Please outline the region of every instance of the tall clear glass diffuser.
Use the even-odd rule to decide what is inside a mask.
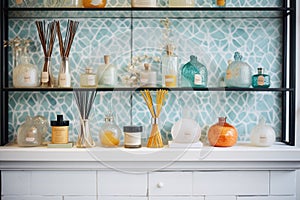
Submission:
[[[95,143],[90,132],[89,125],[89,120],[88,120],[91,110],[93,104],[97,93],[97,91],[88,91],[76,90],[72,93],[74,93],[74,97],[80,114],[80,131],[78,134],[78,138],[76,143],[76,147],[81,148],[87,148],[94,147]]]

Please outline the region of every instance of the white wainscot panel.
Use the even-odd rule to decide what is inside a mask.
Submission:
[[[53,196],[49,197],[45,196],[26,196],[22,195],[20,196],[5,196],[0,199],[5,200],[63,200],[63,197],[61,196]]]
[[[194,172],[193,177],[193,194],[198,195],[211,195],[215,196],[220,195],[228,196],[243,195],[269,195],[269,172],[267,171],[211,171],[211,172],[208,171],[204,172]]]
[[[31,172],[29,171],[1,171],[1,176],[2,190],[1,194],[4,195],[30,195],[30,182]]]
[[[238,195],[237,200],[296,200],[296,196],[259,196],[245,197],[239,196]]]
[[[149,174],[149,195],[171,195],[169,196],[176,195],[192,195],[192,172],[155,172]]]
[[[202,196],[197,197],[185,196],[177,197],[179,196],[157,196],[153,197],[149,197],[149,200],[204,200],[206,199]]]
[[[295,195],[296,191],[296,172],[294,171],[271,171],[270,176],[270,194],[273,195]]]
[[[135,196],[100,196],[99,195],[98,200],[148,200],[148,197],[137,196],[133,197]]]
[[[97,200],[97,196],[65,196],[64,195],[63,200]]]
[[[96,171],[33,171],[31,180],[32,190],[32,194],[43,195],[88,195],[86,196],[92,195],[96,195]]]
[[[205,196],[205,200],[235,200],[238,198],[235,196]]]
[[[99,195],[113,195],[111,196],[118,195],[124,196],[129,195],[133,195],[146,196],[147,194],[147,174],[145,173],[137,173],[123,172],[103,171],[99,171],[97,176],[98,182],[98,189]]]

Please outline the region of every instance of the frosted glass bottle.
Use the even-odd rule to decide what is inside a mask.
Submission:
[[[233,62],[229,62],[228,69],[227,67],[225,79],[226,86],[231,87],[242,87],[249,88],[252,82],[251,68],[250,65],[245,62],[242,61],[242,57],[239,52],[235,52],[234,57],[235,60]]]
[[[166,56],[165,54],[162,58],[162,86],[165,87],[177,87],[178,85],[178,57],[174,54],[173,49],[174,48],[170,45],[167,45],[166,50]]]
[[[131,0],[131,6],[134,7],[156,7],[156,0]]]
[[[24,123],[19,127],[17,135],[17,144],[20,146],[38,146],[42,144],[42,133],[34,123],[33,119],[31,117],[27,117],[25,123]]]
[[[276,139],[276,135],[274,129],[270,126],[265,124],[265,119],[263,118],[261,118],[258,125],[255,126],[251,131],[250,138],[251,144],[257,146],[261,146],[265,147],[270,146],[274,143]]]
[[[196,56],[192,55],[191,57],[190,55],[190,62],[186,63],[181,69],[182,85],[182,86],[193,87],[207,87],[207,82],[208,76],[207,69],[204,65],[199,62],[198,61]]]
[[[169,0],[169,7],[195,7],[195,0]]]
[[[116,67],[112,64],[110,64],[110,57],[109,55],[105,55],[104,58],[104,64],[103,64],[98,67],[97,74],[97,82],[98,86],[109,86],[111,87],[116,85],[117,83],[117,72]]]
[[[37,87],[39,86],[38,73],[37,67],[29,62],[29,57],[28,57],[26,52],[25,51],[21,57],[20,62],[13,70],[13,86],[17,88],[33,87]]]
[[[263,74],[263,68],[258,68],[258,73],[252,76],[252,87],[255,88],[269,88],[270,86],[270,76],[266,74]]]
[[[99,134],[99,138],[102,146],[107,147],[115,147],[119,146],[120,142],[120,138],[122,134],[121,129],[115,124],[114,119],[112,114],[107,114],[105,118],[105,122],[103,126],[101,128]]]
[[[155,71],[151,71],[151,68],[149,63],[145,63],[144,65],[144,69],[145,70],[141,71],[140,76],[140,80],[141,86],[148,87],[156,87],[157,73]]]
[[[96,87],[96,74],[94,73],[93,72],[91,67],[86,67],[85,72],[85,73],[80,75],[80,87]]]

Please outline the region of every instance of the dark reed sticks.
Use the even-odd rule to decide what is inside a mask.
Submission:
[[[76,34],[76,32],[78,28],[79,22],[77,21],[69,20],[68,19],[67,28],[64,41],[63,42],[60,26],[60,22],[58,21],[56,21],[56,26],[59,43],[60,49],[60,53],[61,57],[69,57],[69,55],[74,38]]]
[[[42,71],[41,86],[49,86],[53,87],[54,86],[54,82],[51,69],[50,68],[50,60],[52,53],[55,40],[56,32],[55,21],[48,23],[47,25],[44,20],[42,21],[37,21],[35,22],[42,47],[45,58],[44,66],[43,67]]]

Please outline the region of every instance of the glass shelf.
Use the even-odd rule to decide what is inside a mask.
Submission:
[[[75,8],[12,8],[4,9],[8,14],[9,18],[144,18],[148,19],[153,18],[163,18],[167,17],[172,18],[238,18],[279,18],[285,16],[291,11],[288,7],[287,9],[278,7],[279,8],[267,7],[242,7],[244,8],[234,7],[219,8],[213,7],[199,7],[197,8],[113,8],[97,9]]]
[[[79,90],[84,91],[134,91],[149,90],[153,91],[161,89],[165,89],[171,91],[207,91],[211,92],[230,91],[235,91],[240,92],[238,91],[253,92],[292,92],[295,90],[291,88],[252,88],[224,87],[217,87],[203,88],[181,87],[176,88],[156,87],[121,87],[113,88],[107,87],[103,87],[101,88],[4,88],[5,91],[14,92],[22,91],[23,92],[39,91],[50,92],[56,92],[77,91]]]

